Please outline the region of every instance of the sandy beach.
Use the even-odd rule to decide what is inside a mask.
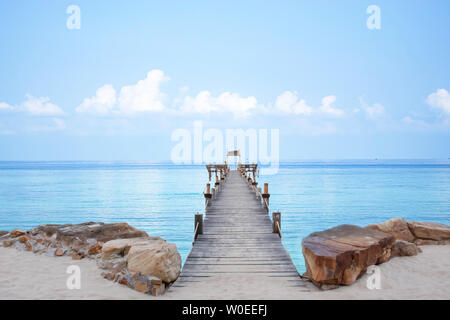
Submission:
[[[381,277],[381,289],[368,289],[366,285],[369,275],[365,274],[353,285],[332,290],[323,291],[308,283],[309,293],[294,287],[287,287],[282,281],[268,278],[262,279],[254,275],[243,278],[239,276],[213,277],[205,284],[200,285],[193,283],[188,287],[170,289],[164,296],[156,297],[142,294],[129,288],[107,280],[100,276],[101,270],[96,266],[95,261],[87,259],[73,260],[68,257],[51,257],[20,251],[10,248],[0,248],[0,299],[248,299],[252,300],[269,299],[450,299],[450,246],[422,246],[423,252],[416,256],[395,258],[379,266]],[[81,270],[81,288],[69,290],[65,284],[69,275],[66,271],[69,265],[78,265]]]

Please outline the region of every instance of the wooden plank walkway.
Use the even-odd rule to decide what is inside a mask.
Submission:
[[[242,282],[248,274],[261,276],[261,282],[266,277],[275,278],[281,281],[286,281],[286,285],[302,287],[298,289],[307,291],[307,287],[301,279],[289,255],[282,244],[280,237],[277,233],[272,233],[272,223],[267,211],[247,182],[238,171],[229,171],[225,181],[221,182],[220,190],[214,199],[208,207],[203,224],[203,234],[199,234],[186,260],[179,278],[172,286],[171,290],[181,287],[188,287],[190,282],[208,281],[208,278],[217,275],[229,274],[235,276],[242,275]]]

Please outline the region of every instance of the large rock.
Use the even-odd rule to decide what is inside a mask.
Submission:
[[[124,239],[114,240],[104,243],[102,250],[102,260],[115,259],[122,257],[126,258],[128,271],[134,274],[138,274],[149,277],[156,277],[167,283],[175,281],[179,276],[181,269],[181,257],[175,245],[167,242],[163,239],[159,237],[145,237],[147,238]],[[104,266],[107,263],[103,262]]]
[[[47,238],[53,238],[64,246],[73,246],[74,248],[86,245],[91,240],[94,242],[89,245],[93,245],[97,242],[104,242],[115,239],[143,237],[148,237],[147,233],[141,230],[139,230],[125,223],[111,223],[107,224],[100,222],[86,222],[88,223],[76,224],[63,224],[65,225],[48,224],[39,226],[31,230],[31,234],[35,236],[43,236]]]
[[[384,222],[370,225],[366,226],[367,228],[384,232],[393,235],[397,240],[401,240],[411,242],[415,239],[414,235],[411,232],[406,221],[402,218],[393,218]]]
[[[439,241],[442,240],[450,240],[450,226],[442,224],[430,222],[424,222],[408,221],[407,223],[409,228],[416,238],[421,239],[426,239]]]
[[[140,237],[142,238],[120,239],[112,240],[105,243],[102,248],[102,258],[106,260],[112,258],[110,257],[114,255],[121,256],[127,256],[130,249],[132,245],[138,245],[139,243],[146,244],[148,240],[156,240],[154,239],[165,241],[159,237]]]
[[[329,285],[350,285],[366,270],[368,266],[384,262],[389,259],[391,252],[391,247],[396,239],[392,235],[375,230],[360,227],[352,225],[342,225],[320,232],[316,232],[303,239],[302,246],[307,270],[304,276],[312,281],[321,288],[324,284]]]
[[[416,244],[401,240],[396,240],[392,247],[391,252],[391,257],[412,256],[414,256],[423,251],[416,245]]]
[[[26,231],[25,231],[18,229],[14,229],[14,230],[9,233],[11,234],[9,234],[11,238],[15,238],[19,237],[23,235],[26,235]]]
[[[163,241],[150,241],[146,244],[135,245],[130,248],[127,258],[128,268],[130,272],[138,272],[146,276],[153,276],[158,278],[167,283],[175,281],[179,276],[181,269],[181,257],[175,245],[167,242],[161,239]]]

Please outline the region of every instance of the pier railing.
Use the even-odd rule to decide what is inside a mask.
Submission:
[[[205,205],[204,209],[205,215],[208,211],[208,209],[220,193],[221,185],[226,182],[227,176],[230,170],[226,164],[224,165],[206,165],[209,175],[209,182],[214,174],[215,176],[215,183],[213,188],[211,188],[211,184],[207,182],[205,191],[203,192],[205,200]],[[263,189],[259,188],[256,180],[257,172],[257,164],[253,164],[249,165],[245,164],[239,164],[238,170],[241,174],[243,179],[248,183],[249,187],[255,194],[257,199],[260,200],[263,207],[267,213],[270,211],[269,200],[270,196],[268,183],[264,183]],[[281,227],[281,212],[272,212],[272,232],[277,234],[282,238]],[[194,244],[199,234],[203,234],[203,214],[195,214],[194,232],[193,243]]]
[[[260,200],[265,210],[269,212],[270,209],[269,204],[269,200],[270,196],[268,183],[264,183],[264,188],[263,193],[261,188],[257,187],[258,183],[256,180],[257,172],[257,167],[256,163],[251,165],[239,165],[238,170],[241,172],[242,178],[248,182],[250,188],[254,191],[256,196],[258,200]],[[277,233],[282,238],[281,227],[281,212],[272,212],[272,227],[273,233]],[[253,180],[251,175],[251,174],[253,174]]]

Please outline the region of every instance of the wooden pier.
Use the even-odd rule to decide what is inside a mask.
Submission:
[[[195,214],[193,247],[186,260],[179,278],[172,286],[171,290],[181,287],[188,287],[189,283],[206,281],[213,276],[231,274],[235,277],[242,276],[242,281],[251,274],[261,276],[262,282],[265,276],[283,281],[289,286],[300,287],[299,290],[307,290],[281,240],[281,220],[279,212],[274,212],[272,221],[269,216],[269,200],[268,185],[264,184],[264,190],[258,188],[256,180],[257,170],[256,165],[239,165],[238,170],[231,170],[225,165],[218,166],[207,166],[210,180],[214,172],[216,180],[213,189],[208,182],[205,194],[205,215],[203,220],[203,214]]]

